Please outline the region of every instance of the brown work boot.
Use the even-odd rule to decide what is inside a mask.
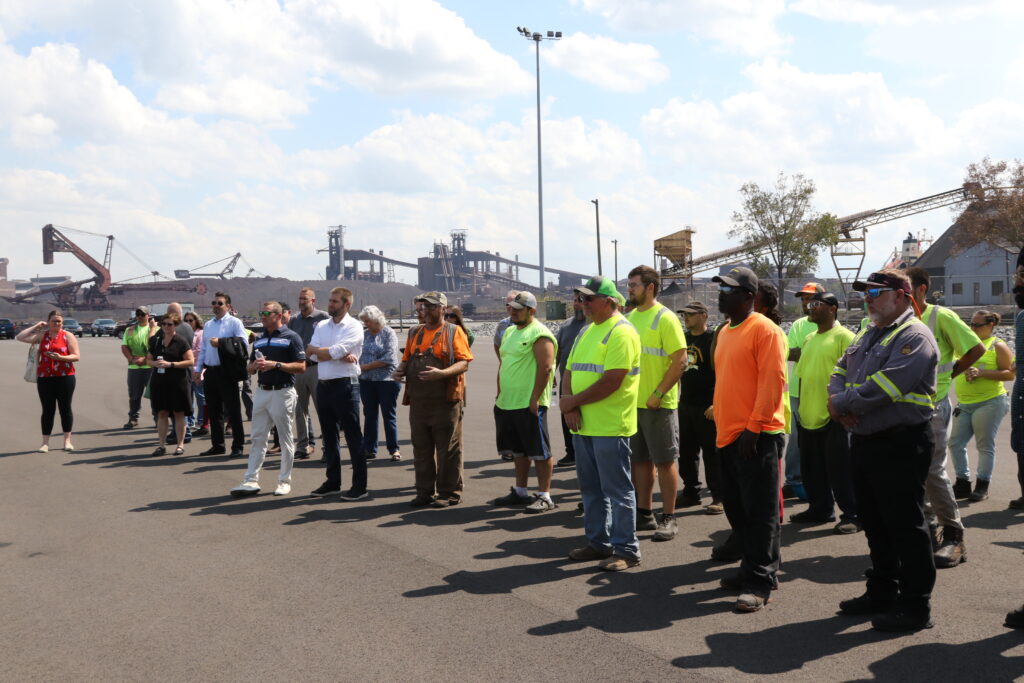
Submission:
[[[935,553],[934,558],[936,568],[950,568],[958,566],[961,563],[967,561],[966,549],[963,538],[963,530],[959,528],[944,525],[942,545]]]
[[[612,552],[599,550],[589,545],[574,549],[569,554],[569,559],[573,561],[583,561],[602,560],[612,556]]]

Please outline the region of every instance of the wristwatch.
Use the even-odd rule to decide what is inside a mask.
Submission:
[[[664,393],[660,391],[656,388],[653,392],[654,396],[655,396],[660,399],[664,398]]]
[[[282,366],[281,362],[276,362],[275,367],[275,369],[280,370]]]

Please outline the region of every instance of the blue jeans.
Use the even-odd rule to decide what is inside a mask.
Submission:
[[[384,420],[384,431],[388,454],[399,452],[396,409],[398,397],[401,389],[401,384],[393,381],[372,381],[360,380],[360,394],[363,406],[364,423],[362,445],[363,453],[376,455],[378,443],[378,416],[382,413]]]
[[[799,419],[798,414],[799,398],[789,397],[791,409],[791,433],[788,435],[784,458],[784,468],[785,484],[790,485],[802,483],[801,460],[798,433]]]
[[[358,382],[348,378],[343,379],[319,380],[317,388],[317,407],[322,435],[324,457],[327,461],[326,474],[327,483],[332,486],[341,487],[341,467],[339,429],[344,432],[346,442],[349,452],[352,469],[352,481],[351,488],[360,491],[367,489],[367,462],[362,449],[362,439],[359,420],[360,402]]]
[[[594,549],[629,558],[640,558],[639,545],[636,533],[636,501],[630,466],[630,441],[628,437],[607,437],[574,435],[575,465],[584,508],[584,531],[589,544]]]
[[[995,440],[1000,424],[1009,410],[1009,396],[1005,394],[988,400],[970,404],[959,404],[953,419],[948,445],[957,479],[970,480],[970,470],[966,447],[973,435],[976,440],[978,459],[977,476],[979,480],[989,481],[992,476],[995,458]]]

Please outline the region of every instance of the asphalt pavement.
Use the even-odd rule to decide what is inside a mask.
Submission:
[[[727,520],[690,507],[681,511],[679,537],[662,544],[641,533],[642,566],[616,575],[565,558],[583,539],[574,471],[558,469],[552,490],[559,509],[537,516],[488,505],[512,484],[511,465],[495,456],[492,410],[496,360],[486,338],[478,338],[470,371],[465,428],[465,502],[450,509],[412,509],[413,477],[406,411],[398,415],[404,461],[375,460],[369,466],[370,499],[352,503],[308,496],[324,479],[318,458],[298,462],[289,497],[272,497],[278,458],[270,457],[256,498],[234,499],[227,492],[241,481],[246,461],[197,455],[210,441],[196,438],[181,457],[151,457],[156,435],[147,421],[138,430],[122,431],[127,405],[125,367],[115,339],[85,338],[74,401],[76,450],[39,453],[39,410],[35,386],[21,381],[26,344],[0,341],[2,447],[0,454],[0,680],[389,680],[545,681],[570,680],[969,680],[1002,681],[1024,676],[1024,632],[1002,627],[1004,614],[1024,602],[1024,513],[1007,510],[1007,502],[1019,494],[1007,420],[1002,427],[990,500],[963,506],[969,562],[940,572],[933,598],[934,628],[903,637],[874,633],[866,619],[836,615],[838,601],[862,593],[867,547],[863,534],[837,536],[826,526],[783,525],[781,586],[766,609],[753,615],[732,612],[734,597],[717,586],[736,566],[709,561],[711,546],[727,536]],[[556,412],[548,423],[557,454],[563,447]],[[787,515],[805,506],[788,500]]]

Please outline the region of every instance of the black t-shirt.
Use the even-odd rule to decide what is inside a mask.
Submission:
[[[164,345],[164,332],[160,331],[149,338],[149,351],[155,359],[160,357],[169,362],[179,362],[183,361],[187,352],[191,351],[191,345],[180,335],[176,333],[169,344]],[[191,371],[191,368],[164,368],[165,372],[160,374],[170,374],[176,376],[187,371]]]
[[[715,384],[715,373],[711,356],[711,347],[714,336],[714,329],[708,328],[704,334],[694,336],[687,334],[687,367],[682,376],[680,390],[680,402],[690,406],[696,406],[704,408],[712,404]]]
[[[261,352],[266,359],[275,362],[287,363],[306,360],[302,340],[297,333],[284,326],[272,332],[266,332],[253,343],[250,360],[255,360],[257,351]],[[294,385],[294,376],[282,370],[272,369],[258,373],[258,383],[264,385]]]

